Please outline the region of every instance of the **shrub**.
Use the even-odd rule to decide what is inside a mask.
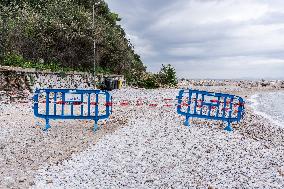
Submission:
[[[4,60],[3,62],[5,66],[12,66],[26,68],[34,68],[37,70],[50,70],[53,72],[59,72],[78,71],[90,71],[88,70],[84,70],[79,67],[74,68],[66,67],[61,66],[61,64],[55,61],[54,62],[44,63],[34,61],[30,61],[25,59],[20,55],[14,54],[11,53],[4,56]]]
[[[5,56],[4,59],[4,65],[9,66],[17,66],[21,67],[20,66],[25,64],[25,61],[22,56],[21,56],[14,54],[9,54]]]
[[[148,89],[154,89],[159,87],[159,84],[157,78],[157,74],[152,74],[148,73],[142,80],[138,82],[138,86],[141,87]]]
[[[174,67],[173,67],[169,64],[167,65],[162,65],[162,67],[159,73],[158,74],[159,82],[161,85],[168,86],[176,86],[177,84],[176,72]]]

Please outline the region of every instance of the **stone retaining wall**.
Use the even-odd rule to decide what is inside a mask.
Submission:
[[[0,91],[3,91],[0,95],[0,101],[3,101],[7,99],[7,95],[12,101],[13,95],[16,98],[20,98],[21,95],[24,99],[25,94],[31,93],[37,88],[69,88],[90,89],[94,89],[94,79],[93,75],[85,73],[77,72],[62,73],[58,73],[43,71],[36,71],[32,69],[10,68],[4,67],[0,67]],[[6,96],[3,94],[6,93]]]
[[[41,72],[35,73],[30,73],[11,71],[0,71],[0,90],[22,90],[26,89],[32,92],[36,88],[81,88],[85,89],[90,88],[94,88],[93,84],[94,82],[93,76],[86,74],[83,75],[79,74],[68,74],[46,73]]]

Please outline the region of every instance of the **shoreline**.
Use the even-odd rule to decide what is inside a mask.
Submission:
[[[275,119],[274,117],[264,112],[257,110],[257,105],[258,107],[259,103],[256,98],[262,93],[257,93],[253,95],[247,100],[252,103],[250,106],[253,110],[254,113],[261,116],[266,119],[268,120],[276,126],[282,128],[284,128],[284,123],[280,121],[276,120]],[[280,93],[284,93],[284,91],[282,92]],[[270,90],[269,92],[271,92]]]
[[[185,155],[197,164],[201,164],[196,155],[188,154],[187,150],[193,152],[190,147],[182,147],[182,141],[191,146],[190,142],[209,150],[210,142],[216,146],[214,153],[220,161],[219,153],[227,153],[234,157],[225,144],[229,144],[241,152],[249,150],[249,143],[255,144],[254,148],[268,149],[274,157],[279,170],[270,175],[277,174],[278,184],[284,185],[284,175],[281,177],[282,172],[284,173],[284,165],[279,158],[281,153],[284,153],[284,129],[272,127],[269,121],[254,113],[250,107],[246,108],[247,113],[245,119],[239,124],[232,124],[235,130],[229,134],[223,131],[224,125],[217,121],[209,121],[198,119],[193,119],[191,128],[184,127],[182,123],[183,119],[176,115],[175,110],[151,109],[144,107],[137,108],[129,107],[114,109],[114,113],[109,122],[94,134],[91,129],[92,123],[85,123],[81,121],[57,121],[52,124],[53,128],[46,135],[38,128],[33,127],[28,119],[32,119],[31,104],[25,104],[7,109],[5,117],[1,116],[1,130],[4,137],[4,128],[8,129],[5,137],[1,141],[5,151],[10,153],[14,160],[4,159],[1,166],[1,172],[7,173],[0,176],[4,179],[0,182],[0,188],[11,187],[30,187],[34,188],[49,187],[56,187],[61,181],[64,186],[74,187],[81,178],[64,176],[64,170],[75,170],[79,175],[83,174],[74,163],[78,160],[78,164],[84,167],[79,168],[83,169],[99,166],[97,171],[104,170],[106,175],[115,170],[108,165],[122,166],[123,164],[127,167],[135,170],[138,164],[132,167],[132,163],[144,162],[146,167],[153,172],[153,176],[158,178],[162,175],[159,170],[153,169],[152,164],[156,163],[160,166],[169,166],[176,161],[168,156],[157,155],[161,158],[156,160],[154,153],[161,151],[167,153],[162,149],[166,148],[169,155],[175,155],[179,159]],[[131,100],[141,97],[153,100],[158,96],[161,100],[165,97],[175,97],[177,89],[158,89],[154,90],[127,89],[112,92],[115,97],[119,99],[127,97]],[[120,181],[128,186],[156,188],[153,186],[162,186],[166,181],[160,182],[153,179],[153,185],[146,179],[144,184],[132,182],[129,176],[140,177],[140,171],[134,175],[129,169],[121,168],[130,174],[122,176]],[[213,180],[219,175],[207,176],[203,169],[199,173],[207,178],[200,181],[200,186],[212,187],[233,186],[223,180],[221,184]],[[112,177],[107,176],[107,181],[100,175],[88,173],[90,178],[99,177],[88,187],[94,187],[101,182],[109,183],[110,188],[120,187]],[[252,93],[245,91],[231,93],[247,97]],[[179,169],[183,171],[194,168],[193,164],[186,167],[181,164]],[[215,159],[202,150],[198,156]],[[197,177],[193,177],[194,182],[187,186],[198,186]],[[213,171],[218,171],[211,162],[207,162]],[[176,175],[172,175],[175,179],[168,182],[177,182],[180,178]],[[144,155],[154,161],[150,163],[144,159]],[[143,156],[138,159],[132,155],[137,153]],[[259,149],[251,151],[253,156],[257,154]],[[82,164],[84,158],[91,158],[87,162]],[[115,150],[114,146],[122,147],[120,151]],[[244,146],[236,146],[236,142],[243,143]],[[124,173],[118,172],[111,173],[117,176]],[[230,165],[234,168],[242,163],[237,161],[237,165]],[[158,164],[160,160],[166,161],[162,165]],[[167,140],[174,140],[178,146]],[[184,180],[179,186],[186,186]],[[126,163],[122,163],[122,158],[127,159]],[[176,152],[175,148],[179,149],[184,152]],[[168,165],[167,158],[173,162]],[[209,140],[209,144],[200,139]],[[170,168],[161,168],[169,172]],[[263,162],[268,161],[258,156]],[[99,161],[100,165],[91,163]],[[248,163],[254,163],[249,158]],[[119,154],[118,158],[112,154]],[[150,171],[146,171],[151,178]],[[19,118],[14,117],[15,112]],[[107,171],[102,167],[108,167]],[[111,185],[112,181],[117,185]],[[147,149],[151,150],[148,155]],[[61,180],[56,179],[62,176]],[[12,136],[17,136],[14,140]],[[239,153],[234,151],[235,155]],[[237,182],[241,184],[242,180]]]

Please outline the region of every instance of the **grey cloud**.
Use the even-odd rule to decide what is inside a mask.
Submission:
[[[161,65],[169,63],[175,66],[179,77],[204,77],[221,78],[244,77],[263,78],[267,77],[284,78],[284,39],[281,37],[284,29],[284,12],[280,8],[284,6],[284,2],[279,0],[264,0],[236,1],[230,0],[226,1],[218,0],[214,1],[200,0],[179,0],[175,1],[165,0],[159,0],[155,1],[149,0],[127,0],[123,1],[115,0],[107,0],[110,8],[121,15],[123,19],[121,23],[130,37],[132,42],[150,71],[158,71]],[[240,67],[246,67],[246,69],[240,69]]]

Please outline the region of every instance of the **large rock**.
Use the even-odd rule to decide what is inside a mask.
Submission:
[[[266,87],[270,85],[270,82],[268,81],[262,80],[261,85],[262,87]]]

